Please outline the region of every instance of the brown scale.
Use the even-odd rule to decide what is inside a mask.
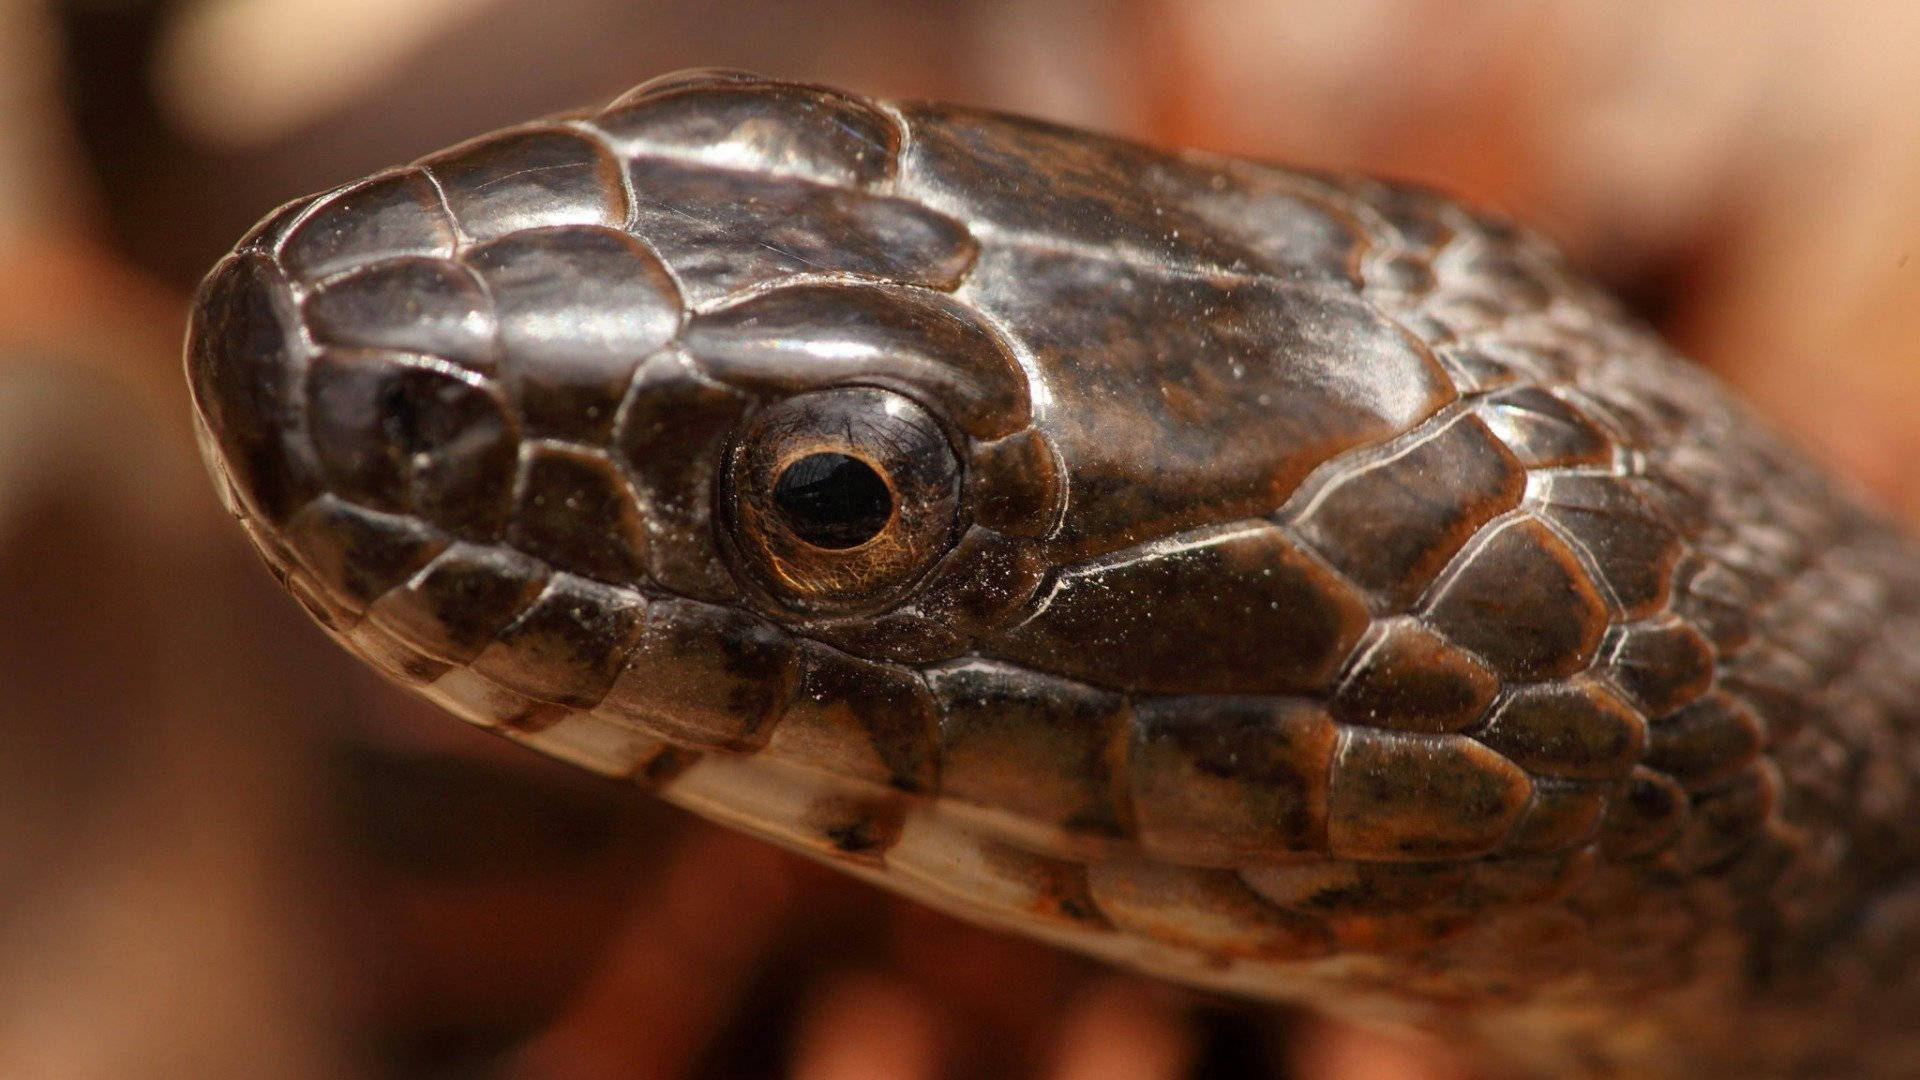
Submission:
[[[971,806],[997,810],[1018,821],[1069,836],[1089,834],[1105,840],[1121,840],[1135,834],[1133,802],[1125,783],[1134,724],[1126,698],[1066,680],[1036,677],[1022,669],[975,661],[928,669],[928,682],[940,709],[941,797]]]
[[[432,178],[464,241],[480,242],[532,229],[569,225],[595,225],[618,229],[626,224],[628,210],[621,180],[621,166],[599,141],[584,134],[560,128],[533,127],[474,141],[420,162]]]
[[[454,543],[402,585],[387,592],[369,610],[369,617],[410,641],[424,653],[455,664],[471,663],[541,593],[548,578],[541,564],[513,550],[497,546]]]
[[[731,608],[669,598],[650,603],[647,623],[625,657],[623,667],[595,709],[597,714],[655,732],[683,746],[734,751],[760,749],[792,698],[799,671],[798,653],[790,637],[770,622]]]
[[[1278,527],[1259,521],[1230,525],[1172,544],[1156,557],[1131,556],[1065,568],[1028,618],[988,647],[988,655],[1037,668],[1042,657],[1060,674],[1111,688],[1159,693],[1302,693],[1325,689],[1369,620],[1361,597],[1329,570],[1298,548]],[[1193,625],[1215,619],[1236,626],[1240,634],[1195,636]],[[1145,593],[1160,599],[1144,609],[1134,599]]]
[[[468,266],[446,259],[409,256],[376,262],[327,281],[307,296],[302,308],[303,319],[317,342],[330,345],[419,353],[454,362],[486,377],[498,373],[499,333],[491,302],[477,274]],[[391,299],[402,294],[411,300],[404,309],[396,310]]]
[[[703,375],[683,353],[671,348],[651,357],[635,371],[627,397],[618,411],[611,453],[631,485],[642,512],[648,578],[673,593],[705,600],[731,600],[739,593],[730,573],[722,563],[710,500],[710,480],[723,466],[725,449],[703,433],[734,428],[750,408],[753,399]]]
[[[591,708],[604,697],[621,671],[621,662],[640,636],[647,617],[644,602],[573,574],[557,574],[519,618],[498,633],[494,642],[470,663],[473,671],[489,680],[533,699],[576,708]]]
[[[867,782],[913,792],[932,792],[938,783],[938,708],[922,680],[911,669],[863,660],[808,642],[801,643],[799,679],[786,713],[773,731],[766,750],[772,756]]]
[[[436,185],[420,169],[406,169],[351,185],[317,207],[308,204],[298,207],[299,220],[278,247],[279,261],[290,272],[309,282],[376,262],[411,257],[450,259],[459,240]]]
[[[1340,812],[1328,782],[1338,750],[1339,729],[1315,702],[1284,698],[1203,699],[1145,698],[1136,704],[1134,741],[1127,758],[1131,800],[1142,850],[1151,856],[1188,864],[1234,866],[1285,852],[1326,851],[1334,817]]]
[[[638,508],[613,462],[599,451],[562,443],[523,443],[514,491],[515,505],[506,539],[515,549],[569,572],[613,583],[633,583],[645,570],[645,532]],[[582,519],[595,522],[593,530],[583,530],[573,526]]]
[[[1524,471],[1503,443],[1474,415],[1455,415],[1407,445],[1391,447],[1389,455],[1370,462],[1336,462],[1345,466],[1330,479],[1305,491],[1305,506],[1286,518],[1293,531],[1302,536],[1320,558],[1379,598],[1388,610],[1404,610],[1415,601],[1457,551],[1487,522],[1516,506],[1525,487]]]
[[[449,543],[447,538],[410,517],[366,509],[328,494],[311,503],[290,521],[286,534],[308,577],[332,598],[356,614],[432,560]]]
[[[643,246],[627,233],[596,225],[519,230],[463,252],[463,260],[479,275],[496,310],[506,387],[531,435],[602,445],[614,426],[616,411],[636,368],[646,357],[672,340],[681,327],[680,297],[671,277]]]
[[[1441,732],[1462,730],[1477,721],[1498,692],[1501,682],[1479,659],[1453,645],[1413,617],[1374,620],[1364,641],[1357,648],[1329,703],[1334,717],[1344,723],[1413,731]]]
[[[1640,713],[1607,686],[1584,675],[1569,679],[1516,688],[1496,706],[1486,724],[1474,731],[1475,738],[1500,752],[1535,775],[1584,780],[1618,779],[1640,758],[1645,738],[1645,723]]]
[[[895,168],[902,137],[899,127],[884,111],[845,95],[802,86],[768,86],[748,75],[745,81],[759,84],[759,94],[732,93],[724,78],[693,77],[677,87],[662,79],[618,100],[592,118],[596,129],[605,133],[622,153],[632,158],[659,155],[705,160],[736,160],[750,153],[768,173],[849,187],[869,187],[888,180]],[[771,97],[784,122],[772,127],[765,123]]]
[[[1600,645],[1608,621],[1606,602],[1575,554],[1546,523],[1523,513],[1507,516],[1475,536],[1476,543],[1460,553],[1431,591],[1422,617],[1451,640],[1479,654],[1504,680],[1531,681],[1565,676],[1584,669]]]
[[[1711,644],[1687,622],[1669,614],[1637,622],[1614,626],[1602,648],[1604,676],[1646,717],[1662,717],[1704,693],[1713,681],[1716,655]]]

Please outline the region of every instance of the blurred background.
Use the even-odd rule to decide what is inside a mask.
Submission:
[[[678,66],[731,65],[888,95],[962,99],[1159,141],[1424,180],[1535,223],[1832,466],[1909,520],[1920,512],[1920,93],[1920,5],[1899,0],[1536,0],[816,0],[0,0],[0,1077],[1053,1078],[1318,1077],[1430,1080],[1480,1075],[1435,1047],[1413,1047],[1127,978],[933,915],[477,733],[389,689],[331,646],[274,586],[218,512],[193,449],[177,352],[197,276],[272,206],[514,120],[600,100]]]

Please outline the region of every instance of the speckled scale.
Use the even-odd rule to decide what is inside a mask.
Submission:
[[[655,601],[647,607],[647,622],[625,655],[618,674],[594,708],[594,714],[694,749],[749,750],[761,748],[792,699],[799,672],[798,652],[791,636],[764,620],[731,608],[670,598]]]
[[[1064,680],[1036,677],[1023,669],[972,661],[930,668],[926,678],[939,708],[941,796],[994,818],[986,827],[1004,829],[1029,842],[1053,847],[1086,838],[1092,846],[1131,837],[1135,823],[1127,771],[1135,723],[1126,698]]]
[[[1178,206],[1219,235],[1241,246],[1260,265],[1289,280],[1346,284],[1363,266],[1375,247],[1365,222],[1359,219],[1337,189],[1321,178],[1247,162],[1190,153],[1177,160],[1157,161],[1137,178],[1165,215],[1165,207]]]
[[[188,373],[197,415],[206,418],[203,439],[218,450],[217,471],[240,509],[277,526],[322,491],[318,467],[301,429],[302,383],[307,356],[297,343],[301,325],[285,273],[267,256],[246,253],[223,260],[202,283],[189,328],[190,340],[200,342]]]
[[[697,303],[712,302],[752,287],[775,284],[799,274],[822,274],[951,289],[971,265],[976,249],[961,224],[908,201],[793,180],[729,174],[671,161],[641,159],[629,164],[637,192],[636,221]]]
[[[1150,856],[1186,864],[1233,866],[1299,852],[1318,852],[1327,848],[1330,810],[1327,780],[1337,747],[1338,728],[1315,703],[1298,699],[1238,698],[1214,699],[1144,698],[1136,704],[1134,730],[1126,766],[1141,848]]]
[[[1480,742],[1460,735],[1416,735],[1359,728],[1342,728],[1328,794],[1328,850],[1336,856],[1366,860],[1462,859],[1497,849],[1527,804],[1532,784],[1524,771]]]
[[[1666,605],[1673,569],[1684,550],[1678,532],[1640,499],[1622,477],[1584,472],[1537,473],[1528,492],[1540,518],[1554,527],[1596,569],[1593,578],[1615,608],[1628,618],[1646,616]]]
[[[529,606],[544,589],[548,576],[541,564],[508,548],[455,542],[404,583],[378,599],[368,615],[408,641],[423,653],[457,664],[469,663]]]
[[[1588,677],[1575,678],[1514,689],[1496,706],[1486,724],[1474,736],[1530,772],[1541,775],[1588,780],[1605,780],[1621,777],[1640,759],[1645,739],[1645,723],[1640,713],[1608,687]]]
[[[1051,442],[1030,426],[1006,437],[976,444],[967,477],[975,519],[984,526],[1012,536],[1040,539],[1049,535],[1062,516],[1067,495],[1066,480]]]
[[[861,655],[908,664],[929,665],[969,655],[979,641],[1015,613],[1027,609],[1046,586],[1048,568],[1027,543],[990,529],[977,527],[969,530],[923,578],[926,602],[880,614],[823,621],[812,630],[821,642]]]
[[[618,411],[611,453],[645,511],[642,523],[646,538],[644,555],[649,576],[671,592],[704,600],[723,600],[738,595],[731,574],[722,563],[711,500],[711,478],[724,462],[726,447],[715,431],[730,431],[743,419],[754,401],[749,396],[705,376],[691,359],[675,349],[655,354],[636,370],[626,397]]]
[[[1184,167],[1170,155],[1115,141],[1092,142],[1069,130],[1038,122],[911,103],[901,109],[913,137],[902,162],[900,184],[905,191],[926,192],[928,199],[961,219],[1012,236],[1085,245],[1154,263],[1241,269],[1260,265],[1253,253],[1206,224],[1178,202],[1140,199],[1134,195],[1134,181],[1152,181]],[[1046,199],[1006,199],[1003,191],[1047,189]]]
[[[569,572],[616,584],[633,584],[644,578],[645,536],[638,506],[620,471],[606,455],[597,451],[561,443],[529,443],[522,449],[512,524],[506,537],[515,548]],[[591,528],[578,527],[582,521],[591,523]]]
[[[930,792],[938,788],[939,710],[934,698],[917,672],[897,665],[868,661],[808,642],[800,642],[798,680],[790,705],[769,738],[768,754],[827,772],[908,791]]]
[[[1750,763],[1767,745],[1766,731],[1752,711],[1731,695],[1718,691],[1658,719],[1650,727],[1646,760],[1650,765],[1690,788],[1712,786]]]
[[[285,534],[290,548],[314,583],[356,613],[427,564],[446,547],[450,539],[409,516],[372,510],[328,493],[310,503],[289,522]]]
[[[1374,621],[1342,676],[1331,700],[1332,714],[1343,723],[1413,731],[1443,732],[1463,729],[1479,719],[1500,688],[1500,680],[1482,661],[1447,641],[1415,618],[1401,617]]]
[[[573,574],[557,574],[515,620],[498,632],[493,643],[470,663],[473,671],[495,683],[533,699],[579,709],[592,708],[608,692],[645,623],[645,602],[631,593]]]
[[[1712,683],[1717,656],[1712,644],[1685,620],[1669,615],[1613,627],[1603,647],[1601,669],[1611,683],[1647,718],[1669,714],[1705,692]]]
[[[1502,850],[1524,854],[1543,854],[1560,852],[1584,845],[1594,837],[1611,800],[1620,789],[1613,784],[1534,777],[1528,803],[1502,845]]]
[[[980,263],[958,295],[1002,326],[1021,326],[1023,343],[1053,371],[1075,374],[1046,382],[1051,404],[1036,426],[1061,453],[1068,485],[1082,496],[1068,499],[1060,533],[1081,554],[1103,554],[1204,524],[1273,513],[1314,469],[1343,452],[1384,442],[1432,415],[1451,400],[1455,391],[1431,356],[1404,330],[1358,300],[1258,278],[1198,277],[1153,266],[1138,271],[1124,290],[1114,290],[1112,268],[1012,236],[982,246]]]
[[[1595,466],[1609,464],[1615,448],[1603,429],[1561,398],[1538,386],[1517,386],[1487,395],[1476,403],[1476,414],[1497,435],[1521,464],[1528,468]]]
[[[748,392],[783,395],[852,382],[912,388],[934,400],[955,425],[986,441],[1018,432],[1030,418],[1030,404],[1017,361],[1002,338],[965,307],[933,293],[895,288],[835,285],[800,285],[766,292],[695,318],[684,337],[685,347],[708,375]]]

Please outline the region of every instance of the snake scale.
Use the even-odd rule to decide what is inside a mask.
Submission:
[[[1467,1040],[1525,1074],[1650,1076],[1919,1076],[1915,761],[1920,745],[1920,558],[1907,538],[1851,499],[1529,232],[1414,187],[1171,150],[948,105],[882,102],[741,73],[696,71],[650,82],[605,107],[516,126],[277,210],[211,272],[197,296],[186,359],[204,450],[227,505],[287,589],[348,649],[464,719],[956,913],[1173,979]]]

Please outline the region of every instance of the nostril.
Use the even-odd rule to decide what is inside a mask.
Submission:
[[[428,445],[426,441],[422,414],[432,407],[431,394],[418,393],[419,383],[394,381],[387,384],[380,392],[377,411],[388,442],[407,463],[417,466],[425,463],[416,459],[428,457]]]
[[[308,426],[329,485],[341,495],[377,509],[414,515],[470,539],[492,539],[503,528],[511,507],[509,485],[501,479],[512,475],[517,448],[516,430],[495,393],[477,377],[422,356],[376,350],[325,350],[314,360],[308,382]]]

